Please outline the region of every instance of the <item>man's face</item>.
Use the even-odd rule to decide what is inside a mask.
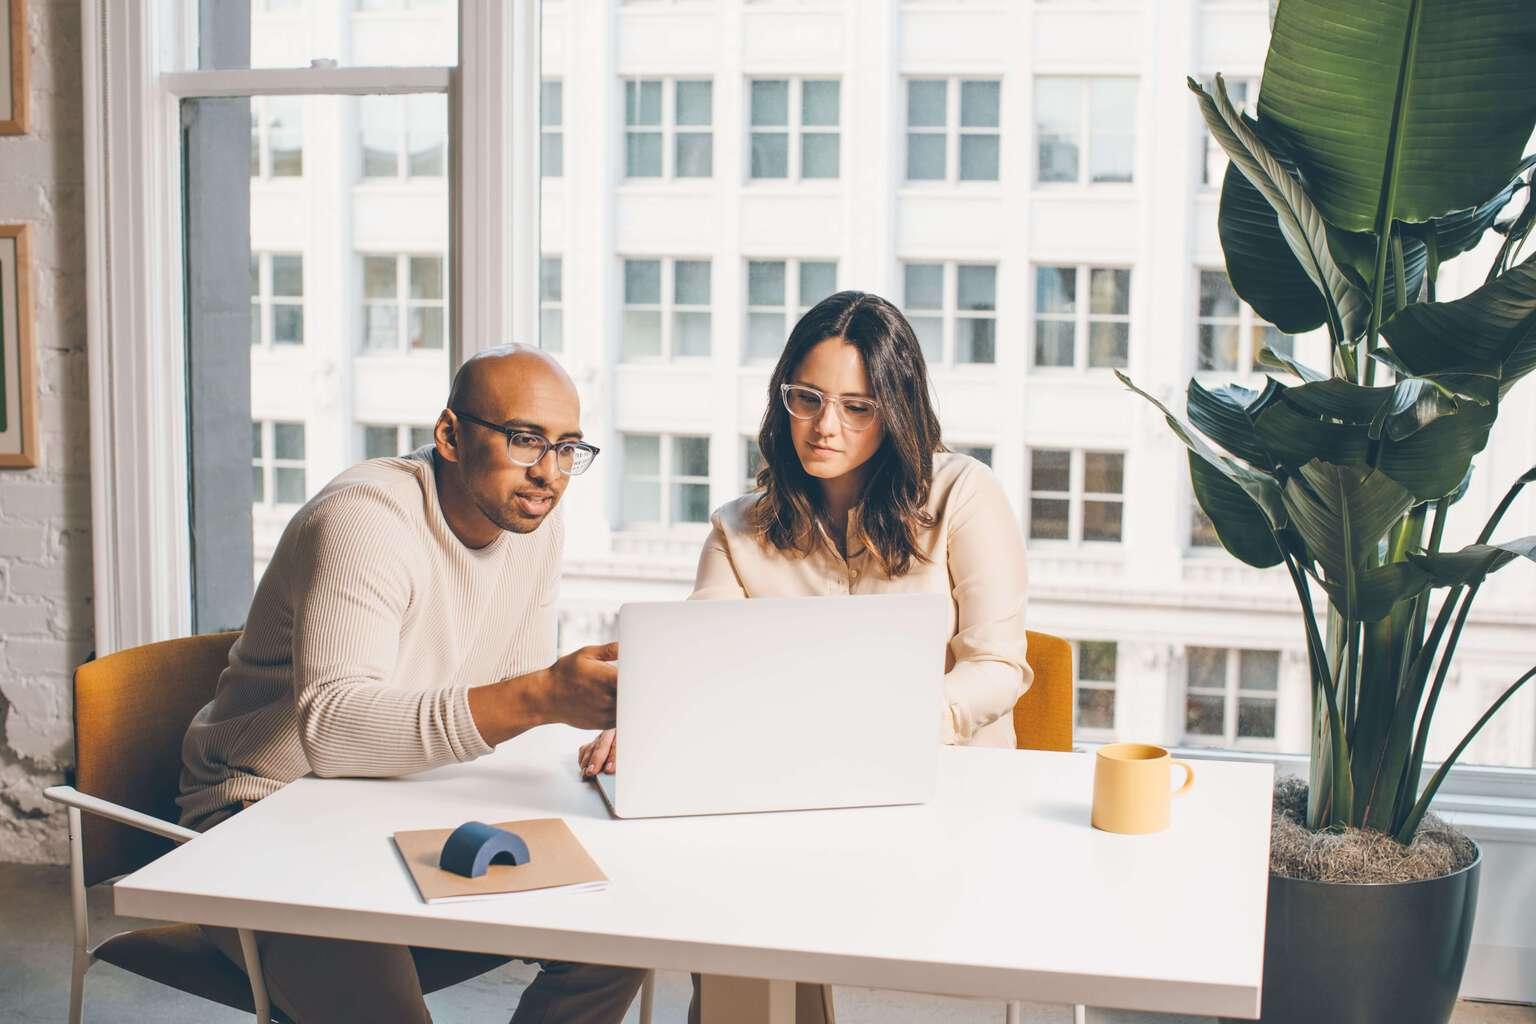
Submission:
[[[535,531],[560,500],[571,478],[559,470],[553,448],[532,466],[519,465],[511,458],[507,435],[459,417],[457,425],[458,455],[467,492],[483,515],[502,530],[525,534]],[[462,410],[479,418],[553,443],[581,440],[579,399],[568,379],[536,357],[499,361],[487,370],[477,387],[461,403]]]

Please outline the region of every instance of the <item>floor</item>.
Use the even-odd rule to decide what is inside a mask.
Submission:
[[[53,1024],[67,1019],[71,929],[66,868],[0,864],[0,1022],[7,1024]],[[152,1020],[166,1024],[216,1024],[251,1020],[248,1016],[163,987],[103,963],[93,967],[86,980],[86,1021]],[[835,995],[839,1024],[1000,1024],[1004,1013],[1001,1004],[838,987]],[[506,1020],[533,968],[511,965],[428,998],[437,1024]],[[1536,1024],[1536,1008],[1464,1002],[1457,1009],[1453,1024]],[[690,987],[685,974],[662,974],[657,984],[656,1024],[682,1024]],[[98,886],[90,896],[93,942],[132,922],[112,918],[110,890]],[[1106,1011],[1091,1016],[1098,1024],[1202,1024],[1198,1018]],[[1024,1020],[1030,1024],[1071,1024],[1069,1007],[1026,1005]],[[637,1022],[639,1013],[632,1006],[627,1022]]]

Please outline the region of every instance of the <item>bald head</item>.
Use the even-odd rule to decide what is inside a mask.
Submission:
[[[447,404],[450,409],[463,409],[490,419],[501,418],[487,413],[498,412],[498,396],[505,397],[510,389],[517,390],[519,384],[536,386],[541,391],[567,390],[572,401],[576,395],[575,385],[558,361],[539,349],[524,344],[507,344],[484,350],[467,359],[459,368],[453,379]]]

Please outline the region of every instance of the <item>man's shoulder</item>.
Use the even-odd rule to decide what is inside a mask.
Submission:
[[[431,485],[431,467],[410,456],[369,460],[349,468],[333,479],[305,505],[302,517],[306,531],[353,530],[366,526],[369,532],[394,536],[412,531],[426,521],[428,497],[423,488]]]

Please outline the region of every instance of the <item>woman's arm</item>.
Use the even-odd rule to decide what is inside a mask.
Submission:
[[[719,511],[711,517],[712,528],[700,554],[694,589],[690,596],[690,600],[744,599],[748,596],[732,563]]]
[[[949,642],[955,665],[945,677],[945,693],[950,715],[949,743],[967,743],[977,730],[1009,713],[1033,678],[1025,659],[1027,643],[1024,616],[1026,602],[1027,570],[1022,534],[1005,495],[991,472],[974,465],[964,470],[948,496],[948,564],[953,598],[957,608],[956,634]]]

